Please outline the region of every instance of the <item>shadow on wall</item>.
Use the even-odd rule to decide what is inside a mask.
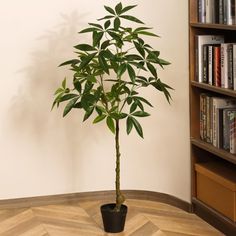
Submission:
[[[58,68],[59,64],[74,57],[73,46],[78,44],[78,31],[86,25],[80,20],[86,17],[75,12],[70,15],[62,15],[63,20],[61,24],[55,27],[53,31],[48,31],[38,39],[39,45],[38,49],[32,52],[31,60],[31,64],[17,73],[23,73],[24,79],[21,84],[18,92],[13,99],[7,115],[8,128],[16,137],[38,143],[40,145],[50,145],[48,143],[59,145],[62,143],[66,148],[66,153],[73,156],[74,145],[78,146],[82,138],[81,133],[78,137],[78,131],[82,125],[81,123],[82,119],[78,111],[72,113],[64,119],[62,117],[62,109],[50,111],[54,97],[53,94],[56,88],[60,86],[61,82],[65,76],[69,78],[71,75],[67,68]],[[88,133],[83,131],[83,141]],[[88,124],[83,124],[83,129],[87,128]],[[54,141],[48,139],[55,139]]]

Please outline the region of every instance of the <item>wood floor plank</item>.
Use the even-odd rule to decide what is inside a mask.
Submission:
[[[100,207],[105,201],[84,201],[79,203],[73,202],[74,203],[47,205],[21,209],[0,210],[0,236],[85,236],[112,236],[115,234],[105,233],[103,230],[103,225],[100,211]],[[126,204],[128,207],[128,213],[124,232],[116,234],[114,236],[222,236],[223,234],[216,230],[194,214],[190,214],[178,208],[162,203],[143,200],[127,200]]]

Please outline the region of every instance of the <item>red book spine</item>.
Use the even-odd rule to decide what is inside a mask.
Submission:
[[[221,50],[220,46],[216,46],[218,47],[214,47],[214,59],[213,57],[214,62],[213,65],[214,65],[213,69],[214,85],[218,87],[221,87],[221,61],[220,63],[221,59]]]

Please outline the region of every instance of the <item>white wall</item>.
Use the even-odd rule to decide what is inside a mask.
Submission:
[[[115,4],[119,1],[99,0],[80,0],[34,1],[26,0],[18,1],[10,0],[6,1],[0,0],[0,27],[1,31],[0,50],[1,54],[0,59],[1,74],[0,79],[0,113],[0,199],[4,199],[75,192],[102,190],[114,189],[114,138],[103,124],[93,125],[89,122],[82,124],[80,112],[73,112],[66,118],[62,118],[60,109],[49,112],[53,98],[52,94],[64,76],[71,74],[64,68],[57,68],[58,64],[74,56],[72,46],[81,42],[77,32],[104,13],[103,5]],[[145,139],[143,141],[134,133],[127,137],[123,128],[121,138],[122,168],[122,188],[148,190],[167,193],[188,201],[190,200],[189,126],[188,109],[188,61],[187,0],[123,0],[123,5],[139,4],[133,13],[149,25],[154,27],[154,32],[161,35],[160,39],[148,39],[152,45],[160,50],[164,58],[172,62],[172,65],[159,73],[162,80],[175,88],[172,103],[170,107],[162,95],[157,95],[152,89],[145,92],[146,96],[153,101],[155,108],[151,111],[152,117],[141,120],[144,130]]]

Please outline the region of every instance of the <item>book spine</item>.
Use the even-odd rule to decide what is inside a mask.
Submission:
[[[217,147],[215,146],[217,146],[217,142],[216,129],[216,104],[215,99],[213,99],[212,108],[212,134],[213,132],[212,142],[213,146]]]
[[[212,23],[219,24],[219,4],[220,0],[215,0],[214,3],[214,22]]]
[[[219,0],[219,23],[222,24],[224,23],[224,13],[223,15],[224,11],[224,5],[223,0]]]
[[[198,45],[199,41],[198,36],[195,36],[195,61],[196,64],[195,69],[195,80],[198,82],[203,82],[201,81],[200,70],[200,52],[199,43]]]
[[[198,0],[198,22],[201,23],[206,23],[206,9],[205,0]]]
[[[203,46],[203,69],[202,73],[203,81],[204,83],[208,83],[208,45],[206,44],[204,45]]]
[[[230,125],[229,127],[230,121],[230,112],[232,111],[227,110],[223,110],[223,149],[227,151],[231,150],[230,149]]]
[[[228,12],[228,0],[224,0],[223,3],[223,13],[224,11],[223,16],[224,16],[223,21],[224,24],[227,24],[228,14],[227,10]]]
[[[219,130],[218,140],[219,148],[223,148],[223,113],[224,109],[222,108],[218,110],[219,116],[218,124]]]
[[[221,44],[221,87],[223,88],[227,88],[228,86],[228,74],[227,69],[228,71],[227,62],[227,44]]]
[[[214,66],[213,73],[214,75],[214,85],[218,87],[221,87],[221,61],[220,63],[221,57],[221,48],[220,46],[216,46],[215,48],[214,46],[214,59],[213,57],[214,63],[213,62]]]
[[[212,115],[211,104],[211,100],[212,100],[210,96],[206,96],[206,142],[211,143],[212,143],[212,137],[211,139],[212,134],[211,136],[212,130],[211,124],[212,122]]]
[[[214,48],[214,85],[218,87],[221,87],[221,47],[219,46],[215,47]]]
[[[236,44],[234,44],[233,47],[233,89],[236,90]]]
[[[227,52],[228,68],[228,87],[226,88],[232,89],[233,87],[233,45],[231,44],[229,44],[227,48]]]
[[[214,23],[215,21],[214,17],[215,13],[214,11],[215,7],[214,0],[206,0],[206,23]]]
[[[214,46],[210,45],[208,47],[208,51],[207,49],[208,53],[208,84],[213,85],[213,47]]]
[[[235,115],[236,113],[233,111],[231,111],[230,114],[230,125],[229,123],[230,129],[230,153],[235,154],[236,154],[236,122]]]
[[[204,131],[203,121],[204,123],[204,104],[205,94],[201,93],[200,96],[200,139],[203,140],[204,140],[203,129]]]

